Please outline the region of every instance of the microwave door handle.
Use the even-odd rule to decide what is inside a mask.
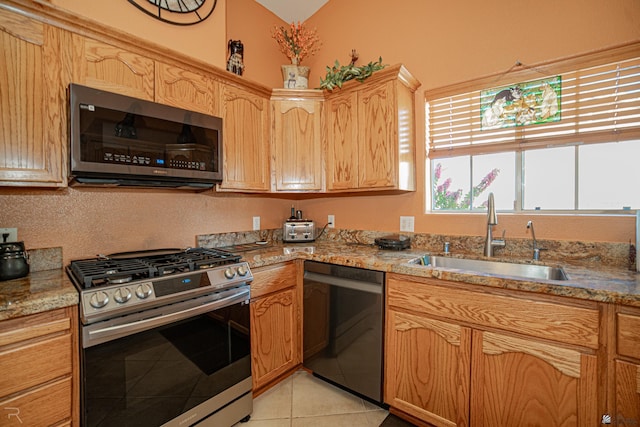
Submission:
[[[99,344],[108,340],[120,338],[138,332],[150,329],[197,315],[205,313],[246,300],[249,296],[250,291],[247,289],[236,294],[208,303],[176,312],[145,319],[124,324],[111,326],[95,330],[88,331],[88,340],[83,347],[88,347],[94,345]]]
[[[361,281],[328,275],[307,271],[304,274],[304,279],[308,279],[317,282],[331,285],[375,294],[382,294],[382,285],[374,283]]]

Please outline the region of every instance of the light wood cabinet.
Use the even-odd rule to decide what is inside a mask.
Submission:
[[[561,426],[591,426],[599,424],[598,395],[598,357],[584,350],[568,348],[560,344],[549,343],[526,337],[519,337],[484,331],[473,331],[471,425],[491,427],[522,425]]]
[[[272,147],[273,191],[321,191],[323,186],[322,181],[323,172],[322,151],[322,130],[323,126],[322,111],[324,98],[321,91],[307,90],[302,91],[274,89],[271,98],[273,124],[272,133]]]
[[[603,348],[600,327],[602,316],[599,304],[589,302],[579,303],[502,291],[475,291],[472,286],[431,279],[389,274],[387,291],[389,313],[387,324],[385,399],[394,408],[437,426],[499,426],[528,425],[563,426],[590,426],[598,424],[606,406],[604,391],[597,386],[604,382],[606,359]]]
[[[26,186],[61,187],[66,185],[66,145],[60,142],[66,140],[67,131],[66,127],[65,90],[70,78],[63,60],[68,56],[65,49],[70,43],[70,34],[65,31],[8,11],[0,9],[0,87],[0,150],[0,186]]]
[[[425,316],[401,312],[392,308],[387,312],[386,363],[385,387],[387,392],[385,401],[393,407],[422,420],[437,426],[469,426],[471,334],[470,328],[430,318]]]
[[[150,101],[154,101],[154,93],[155,65],[153,60],[143,56],[126,50],[120,47],[78,35],[74,33],[73,38],[74,59],[73,64],[73,82],[90,87]]]
[[[301,363],[302,345],[300,326],[301,319],[297,268],[293,261],[285,264],[281,264],[257,269],[253,272],[254,278],[251,287],[251,342],[253,386],[254,394],[260,391],[294,369]]]
[[[398,190],[415,191],[415,119],[414,94],[419,84],[401,64],[377,72],[363,83],[349,82],[335,95],[331,94],[327,97],[327,191],[378,190]]]
[[[155,67],[155,101],[161,103],[188,110],[197,111],[205,114],[214,115],[219,115],[219,83],[212,78],[204,75],[187,70],[183,68],[166,64],[160,62],[156,62]]]
[[[270,168],[269,157],[269,119],[268,98],[254,92],[226,84],[221,91],[221,115],[223,119],[223,138],[224,142],[223,157],[223,181],[217,188],[221,190],[235,190],[251,192],[268,192],[270,188],[269,172]]]
[[[13,420],[16,425],[41,426],[57,425],[65,422],[69,425],[79,426],[79,384],[77,372],[78,349],[77,338],[77,312],[75,306],[4,321],[0,323],[0,369],[3,373],[0,377],[0,405],[3,420]]]
[[[611,414],[612,418],[612,425],[623,426],[640,426],[640,310],[628,308],[619,308],[615,316],[616,346],[614,357],[614,371],[612,376],[614,398],[612,400],[615,407]]]

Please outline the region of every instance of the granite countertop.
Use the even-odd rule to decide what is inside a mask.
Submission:
[[[616,303],[640,307],[640,274],[629,269],[585,266],[554,262],[543,262],[538,264],[563,267],[568,277],[567,281],[518,279],[511,277],[479,273],[455,269],[436,268],[410,263],[430,251],[417,248],[402,251],[380,250],[375,245],[354,243],[341,243],[333,241],[320,241],[312,243],[272,244],[267,247],[242,253],[243,257],[249,264],[252,269],[299,258],[395,273],[467,283],[491,287],[517,290],[603,302]],[[535,263],[529,259],[510,260],[515,262]],[[497,261],[506,261],[499,258],[493,258]],[[484,258],[477,255],[477,259]]]
[[[67,276],[66,272],[61,268],[32,272],[27,277],[0,282],[0,321],[8,319],[70,306],[77,305],[80,300],[76,289]]]
[[[426,249],[414,248],[402,251],[382,250],[371,244],[330,241],[315,241],[317,242],[287,244],[275,243],[241,253],[252,269],[298,259],[304,259],[409,275],[475,284],[479,286],[509,289],[640,307],[640,273],[619,267],[583,266],[569,263],[545,262],[540,264],[563,267],[569,279],[565,281],[516,279],[511,277],[478,273],[456,269],[434,268],[417,264],[411,262],[428,253]],[[79,295],[63,268],[51,268],[33,272],[23,278],[0,282],[0,321],[7,319],[79,304]],[[510,260],[529,264],[534,262],[526,259]],[[462,256],[454,253],[451,257]],[[499,261],[504,259],[494,258]]]

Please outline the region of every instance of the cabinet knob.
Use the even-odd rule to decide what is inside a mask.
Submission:
[[[604,414],[603,416],[602,414],[601,424],[606,425],[610,425],[612,420],[612,417],[608,414]]]

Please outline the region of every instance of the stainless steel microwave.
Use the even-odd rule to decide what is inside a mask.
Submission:
[[[69,87],[70,115],[70,185],[101,186],[132,186],[172,188],[197,190],[210,188],[222,181],[222,119],[217,117],[87,87],[72,83]]]

